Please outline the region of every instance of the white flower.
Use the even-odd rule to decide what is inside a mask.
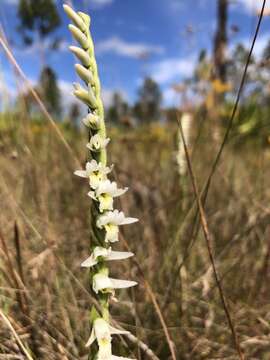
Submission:
[[[129,188],[119,189],[118,190],[117,186],[116,182],[112,182],[108,179],[104,181],[101,181],[95,191],[90,191],[88,194],[90,197],[99,202],[99,208],[100,212],[102,212],[106,210],[112,210],[113,208],[113,198],[116,197],[120,196],[125,193],[128,189]]]
[[[97,360],[115,360],[119,359],[128,360],[132,360],[125,357],[120,357],[112,355],[112,335],[116,334],[120,335],[124,335],[129,333],[128,331],[122,330],[117,329],[109,325],[109,323],[102,318],[97,318],[94,322],[91,334],[89,339],[87,342],[86,347],[91,346],[96,339],[98,344],[98,349]]]
[[[111,343],[111,335],[114,334],[126,334],[130,333],[128,331],[116,329],[109,325],[109,323],[102,318],[96,318],[98,319],[94,320],[92,331],[89,339],[87,342],[86,347],[91,346],[94,341],[97,340],[99,347],[99,349],[106,346]]]
[[[126,259],[134,255],[133,253],[129,252],[112,251],[111,248],[107,249],[102,247],[95,247],[90,257],[84,261],[81,265],[83,267],[91,267],[97,264],[100,257],[104,260],[109,261]]]
[[[115,211],[109,211],[99,217],[97,221],[97,227],[101,228],[105,228],[106,233],[105,237],[105,241],[108,242],[113,242],[111,243],[118,241],[119,225],[125,225],[137,222],[139,220],[138,219],[130,217],[125,217],[124,213],[117,210],[113,210]]]
[[[95,293],[98,293],[99,291],[104,292],[109,292],[113,293],[115,288],[116,289],[120,289],[132,287],[137,285],[137,282],[125,280],[122,280],[110,278],[105,274],[101,273],[98,273],[93,276],[93,289]]]
[[[93,114],[88,114],[82,121],[84,124],[86,126],[96,130],[99,129],[100,125],[100,119],[97,115]]]
[[[86,165],[85,170],[76,170],[74,174],[81,177],[89,179],[89,183],[91,188],[95,189],[99,186],[100,182],[106,179],[106,175],[111,172],[111,168],[107,167],[101,163],[97,163],[97,161],[93,159],[91,162],[87,162]]]
[[[90,142],[86,145],[88,149],[89,149],[94,152],[98,152],[102,149],[106,147],[110,140],[109,138],[104,138],[102,137],[98,134],[97,134],[92,137],[91,136]]]

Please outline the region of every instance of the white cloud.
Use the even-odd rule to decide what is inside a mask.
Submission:
[[[113,0],[93,0],[89,1],[87,5],[90,7],[88,8],[95,9],[101,9],[105,7],[106,6],[110,5],[115,1]]]
[[[262,34],[264,35],[259,35],[257,39],[254,47],[253,54],[254,55],[256,59],[258,59],[262,56],[263,52],[270,40],[270,38],[269,34]],[[248,50],[249,50],[251,46],[252,40],[250,37],[245,37],[238,39],[238,40],[230,45],[229,50],[229,55],[231,55],[234,49],[237,44],[241,44]]]
[[[153,54],[160,54],[164,52],[163,48],[159,46],[150,45],[142,43],[130,43],[123,40],[116,36],[114,36],[97,44],[96,49],[97,53],[101,54],[106,53],[114,53],[123,56],[135,58],[139,58],[145,56]]]
[[[172,87],[167,87],[169,88],[164,89],[163,94],[163,100],[165,105],[168,106],[175,106],[179,105],[180,98],[179,96]]]
[[[179,77],[187,77],[193,74],[196,62],[196,57],[194,55],[184,58],[174,58],[166,59],[160,62],[153,65],[152,67],[151,76],[159,83],[164,84],[174,80],[176,81],[179,80]]]
[[[258,13],[261,9],[262,8],[263,0],[239,0],[241,9],[243,6],[241,5],[244,5],[244,9],[250,13],[254,14]],[[269,12],[270,10],[270,0],[268,0],[266,1],[265,12]]]
[[[258,36],[258,37],[255,44],[253,54],[254,54],[256,58],[258,58],[262,56],[263,52],[270,40],[270,38],[269,34],[263,34],[265,35]],[[249,40],[249,44],[248,44],[247,48],[250,48],[251,44],[251,40]]]
[[[112,0],[91,0],[92,3],[98,5],[102,6],[110,4],[114,1]]]
[[[183,10],[185,5],[184,2],[183,2],[180,0],[170,0],[169,4],[170,8],[174,11]]]
[[[28,46],[24,45],[23,47],[19,48],[14,48],[14,53],[17,57],[18,55],[23,56],[38,56],[40,57],[42,53],[48,51],[52,51],[51,55],[52,54],[56,55],[60,52],[63,52],[68,51],[69,43],[65,41],[61,41],[58,46],[57,50],[53,52],[51,48],[51,43],[49,39],[45,39],[42,44],[38,41],[34,41],[31,45]]]
[[[3,0],[4,2],[4,3],[12,5],[17,5],[19,1],[20,0]]]
[[[112,105],[113,97],[113,96],[116,92],[121,95],[121,96],[124,101],[128,101],[128,96],[126,92],[122,89],[113,89],[103,88],[102,91],[102,98],[104,105],[105,108],[107,108]]]

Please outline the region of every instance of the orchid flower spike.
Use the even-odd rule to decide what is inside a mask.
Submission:
[[[95,247],[91,256],[84,261],[80,266],[89,268],[95,266],[99,261],[99,259],[107,261],[120,260],[126,259],[130,257],[134,256],[134,254],[130,252],[128,252],[112,251],[110,247],[109,249],[102,247]]]
[[[110,278],[107,261],[126,259],[134,255],[130,252],[113,251],[107,244],[118,241],[119,226],[133,223],[139,220],[125,216],[124,213],[113,209],[113,199],[125,193],[127,188],[120,189],[115,182],[111,182],[107,177],[112,168],[107,166],[107,146],[110,140],[106,135],[106,126],[104,118],[104,107],[101,96],[101,89],[98,69],[95,57],[95,51],[90,29],[91,18],[86,14],[74,11],[69,5],[64,5],[64,10],[73,23],[68,26],[70,31],[78,46],[71,46],[70,49],[79,61],[74,67],[83,85],[79,83],[74,83],[74,95],[88,107],[88,115],[81,121],[88,129],[89,142],[86,146],[90,151],[90,159],[86,164],[84,169],[75,171],[75,175],[88,179],[91,191],[87,194],[94,200],[91,209],[93,232],[93,244],[91,254],[80,266],[90,268],[91,285],[97,302],[99,306],[97,311],[94,304],[91,311],[91,318],[92,330],[91,335],[86,345],[90,346],[96,339],[98,346],[90,356],[96,360],[133,360],[125,357],[112,355],[112,334],[127,334],[128,332],[112,328],[109,324],[110,312],[110,298],[116,289],[128,288],[138,284],[134,281],[123,280]]]
[[[100,182],[98,187],[93,191],[91,191],[87,194],[93,199],[99,202],[99,208],[100,212],[103,212],[107,210],[112,210],[113,208],[113,198],[118,197],[125,193],[128,189],[129,188],[119,189],[118,190],[117,186],[116,182],[111,182],[110,180],[106,180]]]
[[[123,225],[131,224],[136,222],[139,220],[138,219],[131,217],[125,217],[124,213],[117,210],[113,210],[115,211],[108,211],[102,215],[100,215],[97,221],[97,227],[101,229],[104,228],[106,232],[105,238],[105,242],[109,242],[113,243],[118,241],[118,238],[119,230],[118,226]]]
[[[93,159],[91,161],[86,163],[86,165],[85,170],[76,170],[74,174],[80,177],[84,178],[88,178],[89,180],[90,188],[95,189],[99,186],[100,182],[105,180],[106,179],[106,175],[110,173],[112,169],[112,168],[107,167],[101,163],[97,163],[97,161]]]
[[[122,289],[132,287],[137,285],[137,282],[133,281],[114,279],[109,277],[105,274],[101,272],[97,272],[93,277],[93,285],[92,283],[93,291],[97,294],[98,292],[109,293],[114,293],[115,288],[116,289]]]

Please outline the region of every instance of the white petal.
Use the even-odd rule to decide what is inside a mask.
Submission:
[[[88,196],[95,200],[97,200],[96,196],[94,191],[90,191],[89,193],[88,191]]]
[[[103,211],[112,210],[113,208],[113,198],[109,195],[105,196],[107,197],[101,196],[98,197],[99,205],[99,209],[102,214]]]
[[[137,285],[137,282],[133,281],[123,280],[110,278],[110,282],[112,283],[112,288],[115,289],[119,289],[132,287]]]
[[[97,264],[98,261],[94,258],[93,253],[91,256],[84,261],[81,265],[81,267],[85,267],[89,268]]]
[[[109,255],[106,258],[106,260],[110,261],[115,260],[121,260],[129,258],[135,255],[131,252],[125,252],[115,251],[111,251]]]
[[[95,259],[100,256],[105,257],[103,258],[107,258],[112,251],[111,252],[111,248],[108,249],[103,247],[95,247],[94,251],[93,252]]]
[[[110,278],[103,274],[99,274],[99,273],[93,276],[93,285],[92,283],[93,290],[96,294],[97,293],[101,290],[109,289],[113,289],[113,284]]]
[[[95,134],[95,135],[91,137],[90,142],[85,146],[92,151],[99,151],[104,148],[105,148],[108,143],[111,140],[108,138],[106,139],[102,137],[98,134]]]
[[[106,147],[110,141],[110,138],[106,138],[104,141],[104,142],[103,146]]]
[[[107,276],[103,274],[97,273],[99,274],[94,275],[93,280],[93,291],[97,293],[102,290],[109,290],[127,288],[138,285],[137,284],[137,282],[125,280],[114,279]]]
[[[98,116],[92,113],[91,113],[87,115],[86,118],[83,119],[84,124],[89,127],[96,130],[99,129],[101,120],[100,119]]]
[[[105,242],[109,242],[113,243],[119,241],[118,236],[119,238],[119,227],[116,225],[112,224],[108,224],[104,226],[105,228],[106,233],[105,238]]]
[[[98,165],[96,161],[97,160],[92,159],[91,162],[87,162],[86,165],[86,171],[90,173],[90,172],[97,171],[98,169]]]
[[[117,189],[113,195],[114,197],[118,197],[122,195],[128,191],[128,188],[127,187],[123,189]]]
[[[126,218],[124,218],[119,225],[126,225],[134,223],[140,221],[136,218],[128,217]]]
[[[129,331],[115,328],[110,325],[109,324],[109,329],[111,334],[114,335],[114,334],[125,335],[130,333]]]
[[[88,347],[90,347],[92,344],[96,339],[95,331],[94,330],[94,326],[91,332],[91,334],[85,346]]]
[[[97,196],[102,195],[100,194],[105,194],[105,193],[109,194],[111,193],[112,185],[111,181],[107,179],[105,180],[100,182],[99,186],[96,191]]]
[[[78,170],[74,172],[75,175],[83,178],[87,178],[87,174],[85,170]]]
[[[110,332],[109,323],[102,318],[97,318],[94,322],[93,326],[95,331],[96,337],[98,341],[99,344],[100,340],[107,340],[107,342],[111,342],[111,336]]]

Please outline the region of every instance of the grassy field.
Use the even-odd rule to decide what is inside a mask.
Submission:
[[[27,359],[27,352],[37,359],[87,359],[87,350],[84,345],[89,335],[88,312],[93,299],[89,290],[88,272],[80,268],[80,261],[88,256],[90,243],[90,212],[86,184],[72,174],[86,159],[85,145],[87,134],[67,124],[60,124],[61,133],[69,144],[69,148],[46,121],[29,121],[26,116],[19,114],[2,114],[0,121],[0,201],[1,205],[0,218],[0,309],[0,359]],[[109,128],[110,144],[110,162],[114,163],[119,185],[128,186],[130,190],[120,203],[125,213],[140,219],[139,225],[128,227],[121,235],[119,249],[131,248],[137,256],[129,261],[112,266],[113,275],[121,274],[138,281],[140,285],[134,290],[121,292],[118,302],[112,302],[112,312],[115,323],[128,329],[132,335],[121,339],[118,353],[139,359],[170,359],[169,340],[174,346],[178,359],[238,359],[214,277],[204,237],[197,214],[197,208],[189,174],[179,176],[177,164],[175,160],[177,148],[177,125],[172,123],[147,125],[136,128]],[[246,359],[266,360],[270,359],[270,307],[269,303],[270,251],[269,165],[270,153],[269,146],[263,146],[250,141],[242,141],[240,146],[231,141],[227,145],[211,184],[205,208],[216,264],[223,290],[237,335]],[[190,146],[193,168],[200,191],[204,188],[219,144],[212,137],[207,124],[199,125],[200,121],[195,117]]]

